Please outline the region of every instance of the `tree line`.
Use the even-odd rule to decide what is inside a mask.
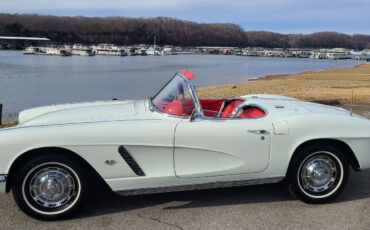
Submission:
[[[264,31],[244,31],[242,27],[238,25],[229,23],[199,23],[171,18],[166,17],[144,18],[112,17],[87,17],[77,16],[75,17],[45,16],[33,14],[0,14],[0,35],[5,36],[22,36],[47,37],[57,44],[63,44],[82,43],[87,44],[110,43],[121,45],[144,44],[152,44],[155,35],[157,44],[162,45],[197,46],[224,46],[243,47],[250,46],[290,48],[288,47],[307,48],[331,48],[338,47],[364,49],[365,48],[370,48],[370,35],[349,35],[341,33],[331,32],[321,32],[309,34],[283,34]]]

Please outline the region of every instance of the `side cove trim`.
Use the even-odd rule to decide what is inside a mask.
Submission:
[[[136,175],[141,176],[145,176],[145,174],[141,168],[135,160],[129,153],[124,146],[119,146],[118,151],[119,153],[132,170],[134,171]]]

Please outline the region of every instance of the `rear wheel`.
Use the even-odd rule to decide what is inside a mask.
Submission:
[[[79,207],[85,198],[88,184],[86,180],[87,176],[84,170],[78,162],[64,156],[52,155],[54,156],[40,156],[27,163],[20,169],[15,178],[12,191],[15,200],[20,209],[30,216],[42,220],[50,220],[62,218],[74,211]]]
[[[323,203],[331,201],[339,195],[343,190],[347,182],[349,171],[349,165],[341,149],[333,146],[325,145],[315,145],[302,149],[297,153],[292,161],[288,174],[289,182],[289,189],[293,194],[295,196],[308,203]]]

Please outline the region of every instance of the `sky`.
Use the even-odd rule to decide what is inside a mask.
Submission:
[[[234,23],[239,25],[246,30],[263,30],[281,33],[309,33],[321,31],[333,31],[351,34],[365,34],[370,35],[370,0],[0,0],[0,13],[33,13],[46,15],[73,16],[104,17],[109,16],[140,17],[155,17],[160,16],[171,17],[203,23]]]

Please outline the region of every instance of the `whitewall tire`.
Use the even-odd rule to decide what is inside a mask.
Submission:
[[[334,146],[319,144],[321,145],[315,145],[302,149],[298,152],[297,152],[292,160],[288,173],[288,177],[289,189],[292,194],[307,203],[325,203],[330,201],[337,197],[343,190],[347,182],[349,171],[349,165],[342,150]]]
[[[12,190],[15,201],[22,211],[32,217],[43,220],[51,220],[63,218],[73,212],[79,207],[85,198],[88,184],[87,180],[87,176],[84,170],[79,163],[67,157],[53,154],[48,156],[40,156],[25,164],[19,171],[14,181]]]

